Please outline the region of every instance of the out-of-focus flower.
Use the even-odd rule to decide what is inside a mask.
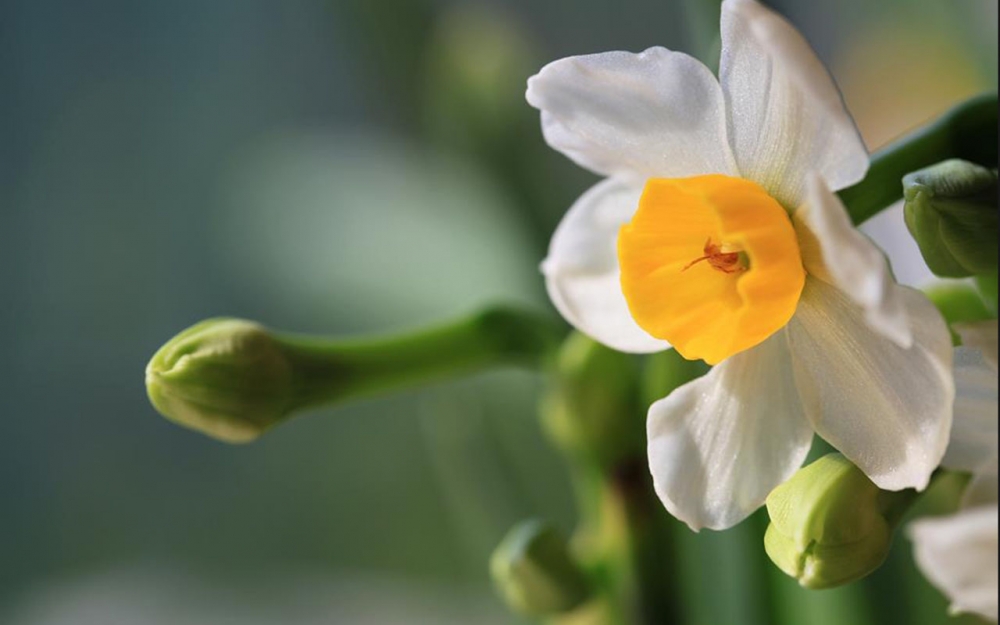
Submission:
[[[547,142],[579,164],[607,177],[576,201],[557,229],[542,267],[552,301],[568,321],[593,338],[624,352],[654,352],[673,346],[685,357],[719,365],[708,375],[682,387],[651,406],[648,419],[649,459],[656,489],[667,510],[693,527],[728,528],[759,507],[772,489],[792,475],[806,457],[814,431],[824,436],[883,489],[923,488],[943,455],[950,427],[953,392],[950,337],[938,313],[922,295],[895,284],[879,250],[853,228],[834,191],[855,184],[867,173],[868,154],[831,78],[799,33],[784,19],[752,0],[726,0],[722,7],[722,48],[719,80],[703,65],[687,55],[655,47],[638,54],[614,52],[563,59],[549,64],[528,82],[527,100],[539,110]]]
[[[980,489],[978,482],[982,479],[989,479],[991,469],[994,481],[998,454],[998,382],[997,378],[998,362],[998,325],[996,319],[954,325],[962,341],[962,346],[956,349],[954,374],[956,386],[955,413],[950,442],[941,464],[946,468],[971,472],[975,477],[966,495],[990,488],[985,484]],[[996,485],[995,480],[992,486],[992,500],[996,501]]]
[[[952,436],[942,465],[948,468],[971,472],[973,477],[964,494],[961,509],[952,515],[915,521],[909,528],[917,564],[929,580],[950,598],[954,612],[972,612],[997,621],[998,617],[998,495],[998,443],[997,322],[993,320],[957,327],[965,347],[957,349],[955,373],[957,391]]]
[[[982,615],[994,621],[998,619],[997,575],[998,563],[998,506],[994,504],[966,508],[953,515],[920,520],[910,525],[910,536],[914,543],[914,554],[917,564],[927,578],[950,599],[952,612],[970,612]]]

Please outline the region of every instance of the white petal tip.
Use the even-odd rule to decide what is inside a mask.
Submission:
[[[888,491],[899,491],[909,489],[913,489],[919,491],[925,490],[929,484],[932,471],[922,471],[916,475],[912,472],[899,471],[890,474],[873,476],[869,474],[869,477],[880,489]]]

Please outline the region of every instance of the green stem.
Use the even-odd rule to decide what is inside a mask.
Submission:
[[[147,393],[155,408],[169,420],[227,442],[248,442],[300,410],[403,389],[441,379],[461,376],[486,368],[507,365],[539,367],[546,364],[554,354],[565,331],[549,319],[515,309],[498,307],[424,330],[387,337],[348,340],[277,334],[253,322],[227,318],[208,319],[181,332],[157,350],[146,369]]]
[[[575,332],[563,345],[555,369],[552,389],[542,403],[541,417],[547,433],[568,462],[576,496],[580,522],[574,537],[575,551],[581,563],[589,571],[596,591],[589,620],[578,620],[579,614],[563,615],[551,622],[560,625],[575,625],[580,622],[631,625],[668,625],[684,623],[683,607],[677,581],[677,556],[674,533],[677,523],[666,512],[656,496],[648,468],[644,425],[648,404],[644,398],[645,393],[658,398],[705,370],[699,363],[686,362],[672,350],[646,359],[646,367],[641,372],[634,357],[613,351]]]
[[[604,602],[600,623],[610,625],[680,625],[685,622],[675,570],[677,555],[673,538],[675,522],[667,515],[654,493],[644,453],[637,452],[634,456],[621,460],[613,470],[605,471],[593,465],[573,464],[571,470],[581,519],[575,537],[581,559],[591,571],[599,592],[597,599]],[[576,625],[574,619],[555,619],[559,625]]]
[[[496,307],[439,326],[395,336],[355,340],[327,339],[293,336],[277,337],[285,348],[295,374],[295,409],[318,406],[415,387],[430,382],[464,375],[498,366],[540,367],[545,365],[558,347],[564,331],[548,318],[514,308]]]
[[[990,167],[997,165],[997,93],[990,93],[972,98],[952,108],[936,120],[878,151],[872,156],[870,168],[865,179],[839,193],[855,225],[859,225],[886,207],[902,198],[902,177],[912,172],[951,158],[959,158]]]

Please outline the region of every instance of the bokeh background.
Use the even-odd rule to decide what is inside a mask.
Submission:
[[[533,409],[544,380],[523,371],[498,372],[301,417],[248,446],[228,446],[171,425],[156,414],[144,397],[143,368],[156,347],[179,330],[209,315],[239,315],[285,330],[339,334],[390,331],[462,314],[488,302],[513,301],[548,309],[537,267],[560,215],[593,178],[544,146],[535,112],[523,102],[524,80],[546,62],[566,55],[662,45],[714,58],[717,6],[706,0],[528,0],[146,1],[4,0],[0,5],[0,498],[0,622],[20,625],[517,623],[491,591],[485,561],[504,532],[522,517],[540,516],[570,530],[575,519],[564,467],[544,441]],[[774,0],[771,4],[798,25],[833,71],[870,147],[874,148],[963,98],[997,86],[996,0]],[[807,593],[782,576],[763,557],[759,528],[748,522],[732,531],[685,537],[680,560],[692,622],[705,625],[947,623],[945,603],[913,569],[907,541],[901,536],[886,567],[866,581],[833,591]],[[869,232],[892,248],[899,278],[919,285],[930,278],[905,243],[898,209],[876,219]],[[946,505],[951,493],[938,493],[927,505]]]

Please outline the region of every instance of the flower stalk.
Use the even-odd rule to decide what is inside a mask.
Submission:
[[[677,556],[673,536],[678,524],[662,508],[653,489],[646,459],[644,395],[674,388],[705,371],[703,363],[686,361],[673,351],[648,358],[641,369],[634,358],[605,347],[576,332],[565,341],[554,368],[552,387],[540,406],[543,425],[568,462],[576,496],[580,522],[572,538],[575,557],[590,576],[594,593],[586,606],[550,619],[553,624],[569,625],[584,617],[588,623],[670,624],[683,622],[683,609],[676,578]]]
[[[541,367],[550,359],[564,331],[548,318],[513,308],[495,307],[427,329],[385,337],[342,339],[276,333],[250,321],[222,318],[203,321],[177,335],[156,352],[146,369],[146,388],[152,404],[166,418],[226,442],[247,442],[302,410],[379,395],[500,366]]]

